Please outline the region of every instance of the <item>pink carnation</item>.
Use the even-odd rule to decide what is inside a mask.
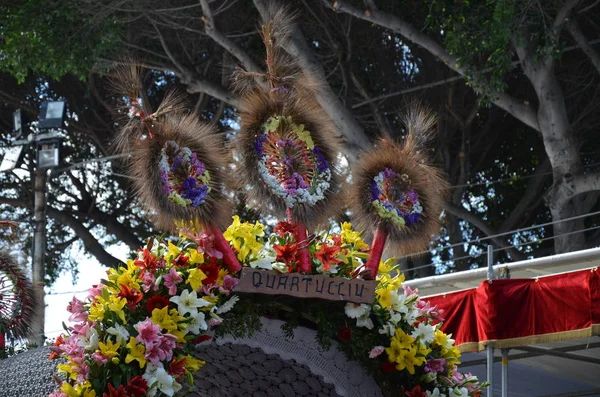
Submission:
[[[369,358],[375,358],[382,354],[384,350],[384,347],[382,346],[376,346],[370,351],[369,356]]]

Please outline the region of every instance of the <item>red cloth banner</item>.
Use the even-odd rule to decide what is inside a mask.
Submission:
[[[498,279],[491,282],[483,281],[477,288],[422,298],[444,310],[445,321],[441,329],[445,332],[452,334],[460,350],[465,351],[483,350],[488,343],[493,343],[493,347],[504,348],[588,337],[595,334],[600,334],[600,270],[595,268],[532,279]]]

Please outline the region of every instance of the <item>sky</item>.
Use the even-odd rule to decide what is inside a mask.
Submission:
[[[101,279],[106,277],[106,273],[107,267],[103,266],[95,258],[82,256],[78,261],[80,263],[79,274],[75,284],[73,284],[73,278],[69,272],[63,272],[57,280],[51,287],[47,287],[45,301],[46,305],[45,318],[45,332],[47,340],[54,340],[60,333],[64,332],[62,324],[64,322],[68,326],[73,324],[68,321],[70,314],[66,309],[68,304],[74,296],[83,301],[87,294],[87,289],[91,288],[93,284],[98,284]],[[113,246],[107,248],[107,251],[118,259],[125,260],[129,251],[126,246]]]

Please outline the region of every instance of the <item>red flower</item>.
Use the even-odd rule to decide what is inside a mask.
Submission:
[[[297,231],[297,226],[292,223],[282,221],[277,224],[274,229],[274,233],[278,233],[281,238],[284,238],[286,233],[291,233],[289,234],[295,235],[296,229]]]
[[[143,377],[138,375],[133,377],[126,386],[126,391],[128,396],[142,397],[146,394],[148,387],[147,381]]]
[[[185,374],[185,368],[186,358],[184,357],[180,359],[174,358],[169,364],[169,368],[168,373],[176,378],[179,378],[180,376]]]
[[[112,384],[108,384],[109,393],[103,393],[103,397],[129,397],[127,394],[125,389],[123,385],[120,385],[118,389],[115,389]]]
[[[347,341],[351,339],[351,329],[345,325],[340,327],[337,333],[338,338],[343,341]]]
[[[206,264],[199,267],[200,269],[207,277],[206,279],[202,280],[202,284],[205,285],[210,285],[217,281],[219,273],[219,267],[214,263],[208,263],[210,264]]]
[[[64,343],[63,334],[59,335],[54,343],[50,348],[52,352],[50,354],[48,358],[52,360],[61,356],[62,351],[57,347]]]
[[[173,261],[173,265],[177,267],[185,267],[189,265],[189,257],[183,254],[181,254]]]
[[[212,336],[208,335],[204,334],[206,335],[201,335],[196,338],[193,342],[194,344],[198,344],[208,340],[212,339]]]
[[[380,367],[380,368],[383,372],[390,373],[396,372],[397,370],[394,363],[390,363],[390,362],[386,360]]]
[[[117,296],[121,297],[127,300],[127,304],[131,310],[134,310],[136,304],[140,302],[143,298],[143,294],[142,294],[134,288],[131,289],[124,284],[121,284],[121,290]]]
[[[166,297],[159,295],[155,295],[150,298],[146,304],[146,308],[150,314],[155,309],[161,309],[168,306],[169,305],[169,301]]]
[[[314,253],[314,258],[320,260],[325,270],[329,270],[330,266],[337,264],[341,262],[334,257],[340,252],[340,246],[331,246],[325,243],[321,245],[320,250]]]
[[[419,385],[417,386],[415,386],[412,391],[405,391],[405,395],[409,397],[427,397],[427,393],[426,393],[423,391],[421,391],[421,386]]]
[[[152,274],[154,274],[156,270],[159,266],[159,262],[157,261],[157,257],[153,256],[151,252],[146,247],[141,251],[143,259],[139,259],[134,260],[134,265],[135,265],[141,268],[140,279],[144,276],[145,272],[148,271]]]
[[[277,244],[273,246],[273,248],[277,254],[276,259],[278,261],[283,261],[286,265],[290,266],[291,262],[296,262],[296,258],[298,249],[298,244],[296,243],[290,244],[288,243],[282,246]]]

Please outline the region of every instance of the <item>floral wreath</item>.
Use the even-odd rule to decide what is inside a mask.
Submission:
[[[161,151],[160,164],[159,164],[162,187],[165,195],[174,203],[182,207],[192,206],[197,207],[205,203],[208,194],[211,190],[210,183],[210,175],[204,163],[199,160],[196,152],[192,152],[188,147],[181,147],[174,141],[167,141]]]
[[[314,142],[309,131],[305,129],[303,124],[296,125],[290,116],[271,116],[261,127],[260,132],[255,141],[255,150],[258,157],[258,171],[264,181],[273,193],[284,200],[288,209],[299,203],[313,205],[324,198],[325,191],[329,188],[332,175],[328,162]]]

